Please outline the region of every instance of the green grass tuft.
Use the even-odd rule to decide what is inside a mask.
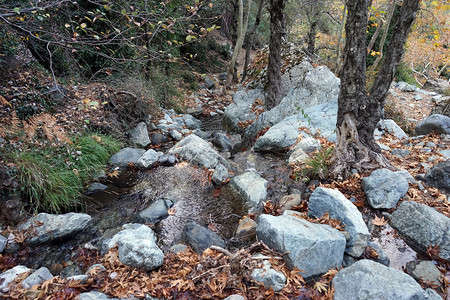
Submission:
[[[93,173],[97,171],[105,165],[111,155],[120,149],[120,144],[113,139],[104,135],[96,134],[86,134],[74,140],[74,144],[63,149],[54,147],[48,147],[41,149],[37,148],[26,151],[18,152],[14,154],[15,162],[18,167],[18,178],[20,182],[22,191],[25,195],[31,210],[36,211],[42,211],[58,213],[67,210],[79,204],[81,192],[91,178]],[[82,154],[77,154],[78,150]]]

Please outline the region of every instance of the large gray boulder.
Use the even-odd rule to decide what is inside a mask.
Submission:
[[[139,122],[136,127],[131,130],[130,135],[130,139],[132,143],[138,145],[142,147],[146,147],[147,145],[151,143],[148,132],[147,126],[145,122]]]
[[[227,160],[224,158],[213,149],[208,142],[194,134],[191,134],[179,142],[170,149],[168,153],[174,154],[178,154],[180,158],[198,166],[205,167],[209,169],[213,169],[219,164],[221,164],[229,169],[232,168],[231,167]]]
[[[231,183],[232,187],[236,189],[242,197],[246,200],[249,207],[254,207],[260,205],[262,201],[266,200],[267,195],[268,181],[263,178],[257,174],[253,172],[246,172],[246,173],[236,176],[232,178]]]
[[[192,248],[192,249],[198,253],[201,253],[208,248],[213,245],[225,248],[225,243],[223,239],[216,233],[194,222],[189,222],[186,226],[183,232],[183,235],[186,241]]]
[[[362,255],[367,245],[370,234],[361,214],[353,203],[350,202],[340,191],[326,188],[318,187],[313,192],[310,197],[308,207],[308,215],[318,218],[322,217],[325,213],[329,213],[329,216],[340,221],[345,225],[345,229],[350,235],[350,239],[347,243],[345,252],[354,257],[358,257]]]
[[[273,126],[262,136],[254,143],[254,149],[258,151],[266,151],[279,152],[291,147],[297,142],[297,138],[301,133],[304,138],[311,138],[308,134],[302,131],[300,128],[308,128],[311,134],[314,134],[320,132],[322,136],[334,140],[335,136],[334,132],[336,127],[337,113],[337,101],[330,101],[307,109],[302,112],[298,112],[296,115],[290,116]]]
[[[119,256],[119,260],[124,264],[129,266],[142,268],[148,270],[152,270],[162,265],[165,256],[156,243],[156,237],[153,231],[148,226],[139,224],[126,224],[122,227],[125,228],[110,239],[103,241],[102,246],[102,251],[105,252],[118,245]]]
[[[448,160],[443,162],[439,163],[434,166],[429,170],[428,170],[423,179],[426,183],[430,185],[438,188],[446,192],[446,193],[450,193],[450,160]]]
[[[242,122],[242,123],[256,119],[257,115],[253,110],[252,112],[252,106],[255,101],[258,100],[264,101],[265,98],[263,90],[259,89],[252,90],[240,90],[236,92],[233,96],[233,103],[228,106],[225,110],[222,122],[223,128],[228,131],[243,132],[244,128],[238,125]]]
[[[41,244],[65,238],[85,229],[92,217],[83,213],[70,213],[58,215],[45,213],[41,213],[36,216],[31,218],[23,224],[19,226],[19,229],[24,230],[32,229],[36,233],[27,239],[27,243],[31,245]],[[37,227],[36,223],[43,224]]]
[[[409,188],[408,182],[404,175],[403,175],[398,172],[393,172],[387,169],[379,169],[374,171],[373,171],[371,175],[362,179],[362,187],[367,197],[367,199],[371,207],[379,209],[378,208],[390,209],[395,207],[400,199],[402,197],[406,194]]]
[[[295,212],[291,211],[287,211],[281,216],[275,216],[264,214],[258,218],[257,235],[258,239],[262,241],[271,248],[282,253],[288,253],[283,256],[290,268],[296,267],[302,271],[302,275],[306,278],[324,273],[333,267],[340,267],[342,263],[346,240],[343,234],[337,230],[327,225],[317,224],[312,223],[294,216]]]
[[[387,267],[379,263],[369,260],[364,259],[357,262],[339,272],[332,281],[335,289],[334,300],[346,300],[350,299],[367,300],[393,299],[398,300],[434,300],[436,294],[431,294],[423,290],[419,284],[410,276],[399,270]]]
[[[53,276],[50,272],[46,267],[42,267],[40,268],[34,272],[24,280],[23,280],[22,284],[23,288],[28,289],[29,289],[35,285],[39,285],[45,281],[53,278]]]
[[[136,164],[142,155],[146,152],[144,149],[128,148],[124,148],[117,153],[112,156],[109,160],[109,163],[121,167],[125,167],[129,164],[131,163]]]
[[[401,81],[396,84],[396,88],[404,92],[414,92],[418,90],[419,89],[415,86]]]
[[[8,285],[17,278],[17,276],[23,273],[30,271],[30,269],[25,266],[19,265],[0,274],[0,294],[9,292],[9,288]]]
[[[450,218],[436,211],[435,209],[420,203],[404,201],[392,215],[391,220],[392,227],[394,227],[402,236],[406,238],[406,242],[414,249],[423,253],[426,253],[428,247],[433,246],[439,247],[439,257],[450,262]]]
[[[435,91],[440,94],[444,94],[446,90],[450,88],[450,82],[447,80],[441,79],[437,78],[439,79],[430,79],[426,81],[423,87],[425,89],[430,89]]]
[[[417,135],[425,135],[434,132],[436,132],[440,134],[450,134],[450,117],[444,116],[446,115],[437,114],[433,114],[428,117],[424,120],[418,123],[415,130]]]

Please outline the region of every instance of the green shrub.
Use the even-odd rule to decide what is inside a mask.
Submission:
[[[416,82],[413,75],[413,71],[409,68],[407,64],[403,62],[400,62],[397,68],[395,76],[397,82],[402,81],[408,83],[412,85],[416,85]]]
[[[107,136],[96,134],[87,134],[75,139],[73,145],[63,149],[55,147],[46,147],[42,149],[37,148],[26,151],[16,152],[14,155],[14,160],[17,165],[18,173],[18,177],[22,191],[28,201],[28,208],[33,211],[59,212],[68,210],[79,204],[80,195],[82,190],[91,177],[93,173],[99,170],[108,160],[111,155],[119,150],[120,146],[118,142]]]
[[[295,167],[293,176],[296,181],[308,182],[314,179],[322,179],[326,178],[330,161],[334,148],[335,147],[329,147],[327,148],[323,148],[305,162],[302,164]]]

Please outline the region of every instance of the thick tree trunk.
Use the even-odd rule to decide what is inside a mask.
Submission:
[[[313,59],[315,58],[315,45],[317,30],[317,22],[314,20],[312,20],[310,25],[310,29],[307,36],[308,38],[308,40],[307,53],[310,58]]]
[[[270,0],[270,25],[271,31],[269,49],[270,49],[268,67],[268,86],[266,104],[266,108],[269,110],[277,105],[281,100],[281,51],[285,28],[284,13],[284,8],[287,0]]]
[[[366,90],[366,58],[367,54],[366,41],[367,15],[369,0],[349,0],[348,5],[348,19],[346,25],[346,36],[347,40],[344,52],[344,62],[342,70],[340,71],[341,87],[338,99],[337,144],[331,161],[332,165],[329,175],[340,180],[350,175],[351,168],[360,171],[368,171],[381,167],[391,167],[389,161],[382,155],[381,150],[374,140],[374,130],[381,117],[385,99],[402,53],[402,49],[418,8],[420,0],[404,0],[401,9],[401,15],[397,24],[380,71],[368,96]]]
[[[244,65],[242,78],[242,82],[244,81],[247,75],[248,71],[248,66],[250,61],[250,57],[251,49],[255,42],[255,33],[260,23],[265,0],[260,0],[259,6],[258,7],[258,11],[256,17],[255,22],[249,33],[248,37],[248,41],[246,47],[246,53]]]

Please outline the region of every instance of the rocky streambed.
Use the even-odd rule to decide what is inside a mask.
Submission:
[[[200,120],[189,114],[179,115],[169,109],[159,122],[141,123],[130,133],[130,146],[111,157],[109,164],[117,177],[101,178],[88,188],[86,198],[88,204],[85,212],[60,215],[40,214],[31,219],[8,237],[0,236],[0,251],[12,257],[27,257],[21,265],[0,274],[0,292],[8,296],[8,283],[30,268],[40,271],[28,287],[58,275],[85,281],[90,275],[74,265],[74,257],[87,249],[105,254],[111,248],[118,247],[118,257],[123,264],[148,270],[158,269],[169,252],[181,252],[188,246],[200,253],[212,245],[232,251],[248,246],[257,239],[279,252],[290,269],[299,268],[306,279],[316,278],[334,268],[346,267],[335,274],[333,281],[335,291],[334,299],[349,299],[357,295],[361,299],[442,299],[448,283],[448,263],[450,259],[450,219],[444,213],[449,201],[445,197],[433,203],[434,208],[414,200],[408,193],[412,186],[434,185],[445,193],[449,192],[449,165],[450,117],[435,115],[421,123],[416,131],[425,134],[434,130],[441,134],[438,144],[420,143],[424,136],[410,138],[391,120],[382,121],[375,134],[377,140],[388,133],[395,141],[388,145],[379,143],[387,153],[394,152],[389,146],[399,143],[419,148],[437,163],[415,178],[406,171],[378,170],[363,176],[361,184],[365,199],[346,196],[336,188],[316,186],[320,183],[307,186],[301,181],[291,179],[291,163],[306,161],[314,151],[320,150],[324,141],[335,142],[334,125],[336,121],[339,80],[325,67],[314,68],[307,61],[289,70],[283,81],[289,91],[277,107],[267,113],[254,108],[264,102],[263,90],[241,90],[235,93],[232,103],[224,111],[207,97],[196,99],[200,106],[207,106],[211,113]],[[282,291],[286,283],[286,276],[271,265],[267,258],[264,263],[250,274],[254,280],[275,291]],[[91,293],[86,299],[102,299]],[[30,245],[25,250],[18,241]],[[227,132],[218,127],[222,123]]]

